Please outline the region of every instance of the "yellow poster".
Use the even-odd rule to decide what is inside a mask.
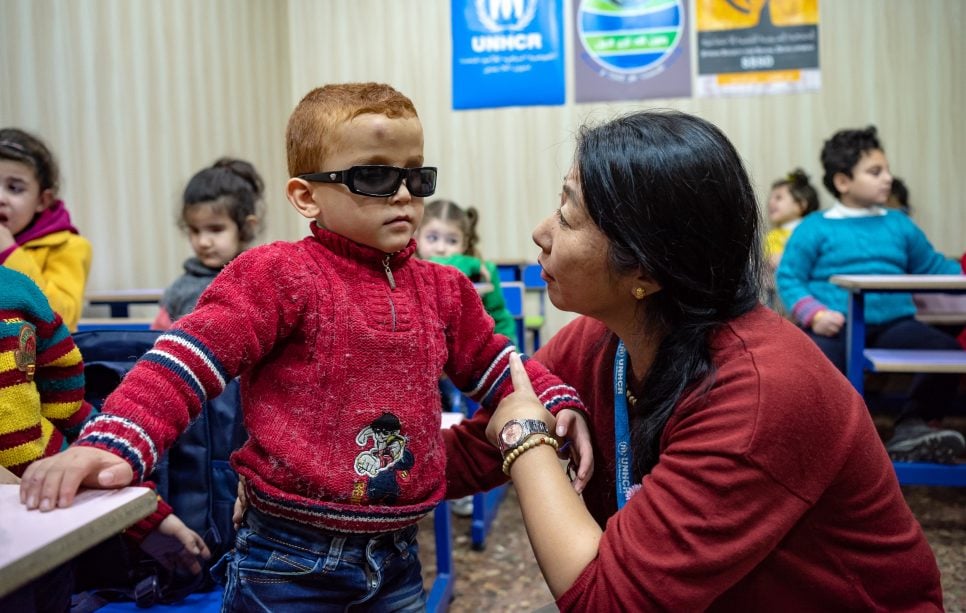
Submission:
[[[696,0],[696,12],[698,71],[696,90],[697,96],[754,95],[814,91],[821,87],[818,39],[819,0]]]

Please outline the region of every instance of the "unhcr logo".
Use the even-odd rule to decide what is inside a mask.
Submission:
[[[535,16],[539,0],[475,0],[476,15],[483,28],[492,34],[473,36],[470,43],[475,53],[487,53],[507,51],[519,51],[539,49],[543,48],[542,35],[538,32],[526,33],[520,32],[530,25]]]

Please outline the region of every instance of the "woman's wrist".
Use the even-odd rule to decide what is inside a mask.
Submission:
[[[528,451],[542,445],[550,445],[555,451],[559,449],[559,443],[551,436],[547,434],[536,434],[531,436],[519,446],[509,451],[504,458],[502,468],[504,473],[509,476],[511,468],[515,461],[522,455]]]

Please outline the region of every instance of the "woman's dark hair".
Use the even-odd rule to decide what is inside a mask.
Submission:
[[[842,173],[851,178],[853,169],[864,154],[874,150],[884,151],[878,138],[875,126],[870,126],[864,129],[848,129],[837,132],[823,144],[820,158],[824,169],[823,184],[832,195],[838,198],[840,195],[834,184],[834,176],[838,173]]]
[[[609,261],[616,272],[643,271],[663,288],[648,298],[642,317],[666,333],[644,385],[647,391],[630,413],[635,479],[647,474],[658,461],[660,436],[680,397],[697,386],[706,389],[713,381],[714,371],[709,344],[711,334],[724,323],[754,308],[758,303],[761,263],[759,210],[752,187],[737,151],[717,127],[698,117],[674,111],[643,111],[624,116],[597,127],[583,128],[578,137],[576,161],[583,200],[591,218],[609,239]]]
[[[444,222],[455,224],[463,234],[466,241],[466,245],[463,254],[478,258],[482,258],[477,246],[479,239],[476,228],[479,218],[478,212],[474,207],[462,208],[453,201],[442,199],[437,199],[425,205],[423,220],[424,224],[432,219],[438,219]]]
[[[247,243],[253,240],[256,230],[261,228],[261,223],[254,225],[247,223],[250,216],[258,216],[258,207],[263,191],[264,183],[252,164],[243,160],[225,157],[219,159],[210,166],[196,173],[189,181],[184,190],[181,223],[183,227],[185,215],[189,209],[200,204],[210,205],[225,212],[239,228],[239,237],[242,243]]]
[[[0,159],[11,160],[25,164],[32,168],[38,181],[41,192],[50,189],[55,196],[58,192],[60,179],[58,165],[52,153],[41,139],[25,131],[15,128],[2,128],[0,132]]]
[[[813,186],[810,184],[809,177],[803,169],[797,168],[785,177],[776,181],[772,185],[772,190],[783,186],[787,186],[791,196],[796,202],[804,204],[802,213],[802,217],[819,209],[819,202],[817,193]]]

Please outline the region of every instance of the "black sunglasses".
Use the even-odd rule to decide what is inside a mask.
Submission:
[[[408,191],[415,197],[429,197],[435,192],[437,176],[437,167],[402,168],[383,165],[358,165],[345,170],[303,174],[297,177],[307,181],[345,184],[352,193],[374,197],[388,197],[396,194],[404,178]]]

